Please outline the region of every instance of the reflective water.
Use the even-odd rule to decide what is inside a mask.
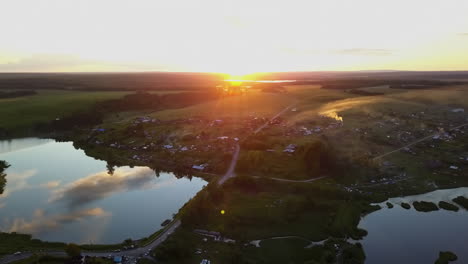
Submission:
[[[107,173],[106,162],[86,156],[84,151],[75,149],[71,142],[56,142],[52,140],[32,139],[22,139],[9,141],[0,141],[0,160],[5,160],[12,165],[6,170],[7,182],[4,193],[0,197],[0,230],[4,232],[16,232],[29,233],[36,237],[44,240],[83,243],[116,243],[128,238],[137,239],[147,236],[161,228],[161,223],[178,211],[180,207],[198,192],[207,183],[201,179],[194,177],[190,180],[186,178],[177,179],[172,173],[162,173],[158,178],[152,169],[145,167],[118,167],[112,176]]]
[[[448,190],[442,190],[420,195],[389,199],[395,206],[389,210],[383,202],[383,208],[364,217],[358,226],[368,231],[368,235],[361,241],[367,257],[366,262],[368,264],[420,263],[434,263],[438,256],[439,251],[453,251],[458,257],[458,261],[453,263],[468,263],[468,211],[462,208],[457,212],[442,210],[431,212],[419,212],[412,208],[408,210],[401,208],[400,202],[427,201],[437,202],[444,201],[454,203],[450,200],[461,195],[468,197],[468,188],[459,188]]]

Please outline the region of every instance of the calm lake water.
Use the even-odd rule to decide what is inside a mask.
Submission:
[[[439,251],[451,251],[458,256],[458,261],[453,263],[468,263],[468,211],[462,208],[457,212],[442,210],[431,212],[419,212],[412,208],[408,210],[401,208],[400,203],[405,202],[411,203],[415,201],[432,201],[437,204],[440,200],[454,203],[450,200],[460,195],[468,196],[468,188],[459,188],[448,190],[440,190],[425,194],[398,198],[389,199],[389,202],[394,203],[394,208],[388,209],[384,203],[380,204],[383,208],[364,217],[358,226],[368,231],[368,235],[361,241],[367,257],[366,264],[381,264],[410,263],[415,264],[434,263],[438,257]]]
[[[6,170],[7,182],[4,193],[0,197],[0,230],[4,232],[17,232],[33,234],[34,237],[49,241],[56,241],[82,243],[114,243],[121,242],[127,238],[138,239],[149,235],[161,228],[161,223],[166,219],[172,218],[172,214],[176,213],[182,205],[195,195],[206,183],[203,179],[194,177],[190,180],[186,178],[177,179],[172,173],[161,173],[159,177],[148,167],[117,167],[113,175],[107,173],[106,162],[89,157],[81,150],[76,150],[70,142],[56,142],[52,140],[30,138],[7,141],[0,141],[0,160],[5,160],[12,165]]]

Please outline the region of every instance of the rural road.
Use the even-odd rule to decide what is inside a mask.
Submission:
[[[227,180],[235,176],[234,170],[238,161],[240,151],[240,147],[239,143],[236,143],[234,153],[229,167],[226,173],[218,180],[218,184],[221,185]],[[252,134],[256,134],[265,128],[270,122],[278,117],[284,113],[289,109],[293,107],[297,103],[293,103],[282,110],[275,115],[262,125],[256,129]]]
[[[231,162],[227,171],[223,176],[219,179],[218,184],[221,185],[227,180],[230,178],[235,176],[234,171],[236,165],[239,157],[240,147],[239,143],[236,143],[235,148],[235,149]]]
[[[265,128],[269,123],[283,114],[288,110],[296,105],[298,103],[293,103],[282,110],[274,116],[271,118],[265,123],[261,126],[257,128],[254,132],[254,134],[256,134]]]
[[[152,249],[158,246],[168,238],[181,224],[180,220],[175,220],[177,221],[172,222],[169,227],[165,230],[154,240],[149,244],[147,246],[135,248],[135,249],[121,251],[119,252],[109,251],[97,252],[83,251],[81,255],[85,255],[99,257],[106,257],[110,255],[115,256],[123,256],[138,257],[142,256],[147,253]],[[33,252],[25,252],[18,255],[7,255],[0,259],[0,264],[7,264],[11,262],[27,258],[33,255]],[[40,253],[55,256],[66,256],[65,251],[40,251]]]
[[[414,145],[421,142],[431,138],[439,134],[438,132],[433,134],[432,134],[417,140],[410,143],[404,146],[388,152],[380,155],[373,158],[373,160],[376,160],[389,155],[396,152],[400,151],[406,148]],[[449,130],[447,131],[450,131],[461,128],[468,125],[468,123],[467,123],[460,125]]]

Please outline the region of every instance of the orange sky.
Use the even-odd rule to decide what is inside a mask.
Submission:
[[[390,1],[370,0],[341,1],[337,0],[276,1],[272,0],[189,0],[185,1],[129,0],[0,0],[0,72],[11,71],[195,71],[224,72],[238,75],[255,72],[280,71],[335,70],[369,70],[384,69],[407,70],[468,70],[468,0],[394,0]]]

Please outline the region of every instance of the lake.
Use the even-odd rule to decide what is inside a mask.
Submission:
[[[0,195],[0,230],[4,232],[15,232],[32,234],[36,238],[48,241],[83,243],[118,243],[128,238],[137,239],[148,236],[161,228],[161,223],[166,219],[170,219],[190,199],[208,183],[198,177],[177,179],[172,173],[162,173],[158,176],[149,167],[117,167],[112,175],[108,174],[105,161],[97,160],[74,148],[72,142],[57,142],[47,139],[29,138],[4,141],[0,141],[0,160],[5,160],[12,166],[6,170],[7,182],[4,193]]]
[[[438,257],[439,251],[451,251],[458,256],[458,261],[450,263],[468,263],[468,211],[462,208],[457,212],[443,210],[428,212],[418,212],[413,207],[407,211],[400,206],[401,202],[411,203],[415,201],[430,201],[435,202],[444,201],[456,204],[450,200],[460,195],[468,197],[468,188],[458,188],[447,190],[440,190],[420,195],[389,199],[388,201],[394,204],[394,208],[390,209],[386,207],[385,203],[380,204],[383,208],[362,218],[359,227],[368,231],[368,235],[361,241],[367,257],[366,264],[423,263],[434,263]]]

